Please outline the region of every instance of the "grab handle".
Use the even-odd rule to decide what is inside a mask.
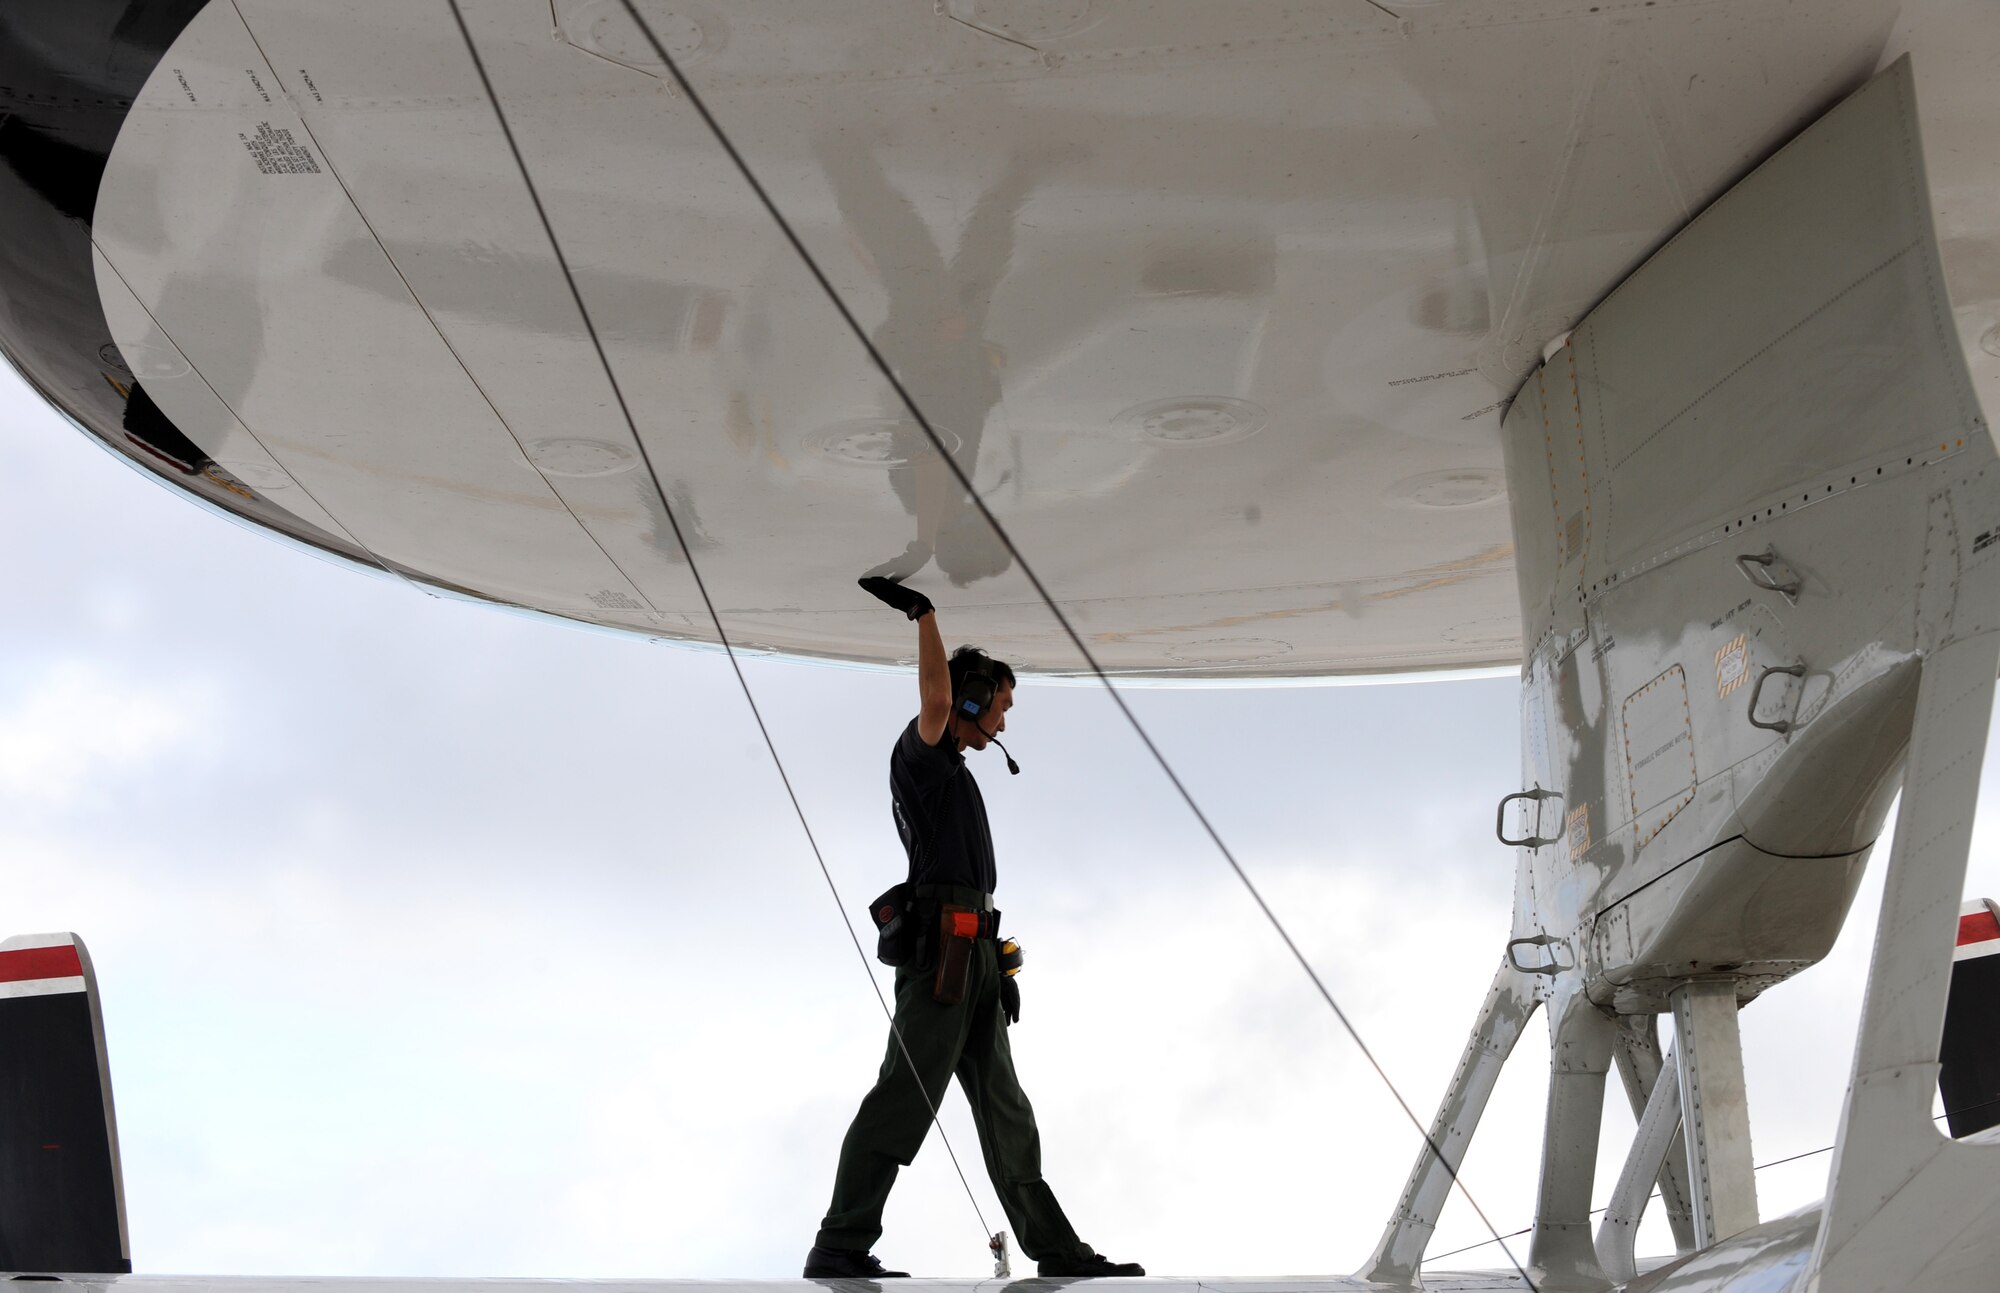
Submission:
[[[1547,934],[1511,939],[1507,945],[1508,960],[1515,970],[1523,973],[1553,976],[1575,968],[1574,956],[1565,961],[1563,953],[1567,948],[1566,941]],[[1519,948],[1530,947],[1546,954],[1546,959],[1537,964],[1523,964]]]
[[[1768,548],[1762,554],[1740,554],[1735,560],[1739,569],[1750,582],[1761,590],[1778,593],[1794,605],[1802,588],[1802,580],[1786,566],[1790,579],[1780,578],[1777,569],[1780,563],[1774,548]]]
[[[1766,681],[1773,675],[1784,675],[1802,678],[1806,672],[1805,666],[1801,664],[1785,666],[1768,666],[1762,669],[1753,687],[1749,700],[1748,717],[1752,726],[1788,735],[1795,727],[1795,722],[1788,718],[1774,721],[1764,721],[1757,718],[1758,707],[1762,689]],[[1792,714],[1797,715],[1796,703]]]
[[[1561,837],[1543,837],[1532,833],[1520,838],[1509,838],[1505,830],[1505,815],[1510,803],[1520,800],[1533,801],[1536,805],[1535,825],[1540,826],[1540,803],[1545,800],[1562,798],[1560,792],[1539,788],[1529,790],[1510,793],[1500,800],[1496,816],[1496,834],[1502,844],[1511,847],[1526,847],[1535,848],[1558,842]]]

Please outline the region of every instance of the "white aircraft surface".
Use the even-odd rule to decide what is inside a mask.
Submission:
[[[2000,20],[1981,3],[1244,4],[1013,0],[731,6],[647,1],[69,0],[0,15],[9,115],[0,125],[0,347],[43,395],[109,448],[207,504],[312,548],[424,587],[653,637],[881,666],[903,662],[908,634],[847,587],[869,571],[908,579],[1024,673],[1203,682],[1520,665],[1523,759],[1497,831],[1519,856],[1515,907],[1488,997],[1376,1250],[1352,1277],[1296,1282],[1162,1281],[1224,1289],[1510,1289],[1642,1293],[1990,1293],[2000,1261],[2000,1131],[1977,1089],[1996,1005],[1982,988],[1994,911],[1961,892],[2000,647],[2000,466],[1986,421],[2000,357],[2000,151],[1991,144]],[[1823,1204],[1768,1220],[1757,1207],[1737,1010],[1827,954],[1900,791],[1856,1061]],[[130,1269],[104,1041],[86,956],[67,934],[8,945],[24,1083],[102,1141],[56,1186],[18,1186],[0,1227],[22,1272]],[[1549,1010],[1551,1082],[1532,1232],[1515,1269],[1450,1276],[1421,1265],[1441,1207],[1511,1048],[1536,1010]],[[1639,1123],[1604,1219],[1590,1215],[1606,1077],[1617,1068]],[[1680,1252],[1641,1261],[1632,1240],[1656,1186]]]

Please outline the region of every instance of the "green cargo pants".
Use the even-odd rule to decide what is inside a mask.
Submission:
[[[1017,1082],[1008,1040],[1008,1022],[1000,1006],[996,943],[986,938],[975,943],[963,1000],[947,1006],[932,999],[933,970],[904,967],[895,976],[895,1024],[877,1082],[864,1099],[843,1141],[830,1208],[815,1241],[821,1247],[868,1251],[882,1233],[882,1212],[900,1167],[911,1164],[932,1123],[929,1099],[939,1102],[954,1072],[969,1102],[987,1169],[1020,1251],[1035,1260],[1061,1260],[1088,1255],[1041,1175],[1039,1136],[1030,1104]]]

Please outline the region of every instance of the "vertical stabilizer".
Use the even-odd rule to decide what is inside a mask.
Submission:
[[[1962,906],[1941,1047],[1939,1083],[1950,1133],[1958,1139],[2000,1124],[2000,905],[1987,899],[1970,901]]]
[[[131,1269],[111,1086],[95,975],[83,941],[69,933],[16,936],[0,944],[0,1270],[27,1273],[126,1273]]]

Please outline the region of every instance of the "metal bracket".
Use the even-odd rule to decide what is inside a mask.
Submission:
[[[1507,958],[1514,969],[1523,973],[1553,976],[1575,967],[1574,956],[1566,964],[1560,951],[1568,947],[1567,941],[1547,934],[1533,936],[1513,939],[1507,945]],[[1548,950],[1547,964],[1535,965],[1523,964],[1516,949],[1525,946]]]
[[[1796,604],[1802,587],[1802,579],[1778,558],[1774,548],[1767,548],[1764,553],[1738,555],[1735,560],[1739,569],[1750,582],[1761,590],[1781,594],[1790,604]]]
[[[1000,1279],[1011,1279],[1011,1267],[1007,1232],[1003,1230],[995,1233],[989,1240],[989,1248],[994,1258],[994,1277]]]
[[[1514,793],[1503,796],[1499,803],[1496,816],[1496,834],[1502,844],[1511,847],[1524,847],[1536,848],[1559,842],[1562,836],[1544,837],[1532,833],[1519,839],[1509,838],[1505,831],[1505,814],[1510,803],[1519,800],[1533,801],[1537,804],[1535,826],[1540,826],[1540,802],[1550,799],[1562,800],[1561,792],[1537,788]]]
[[[1773,675],[1784,675],[1803,678],[1807,670],[1803,664],[1784,666],[1768,666],[1762,669],[1752,689],[1748,706],[1748,719],[1752,726],[1785,734],[1789,733],[1797,726],[1791,718],[1766,722],[1756,717],[1763,684]],[[1797,706],[1795,702],[1793,717],[1797,715]]]

